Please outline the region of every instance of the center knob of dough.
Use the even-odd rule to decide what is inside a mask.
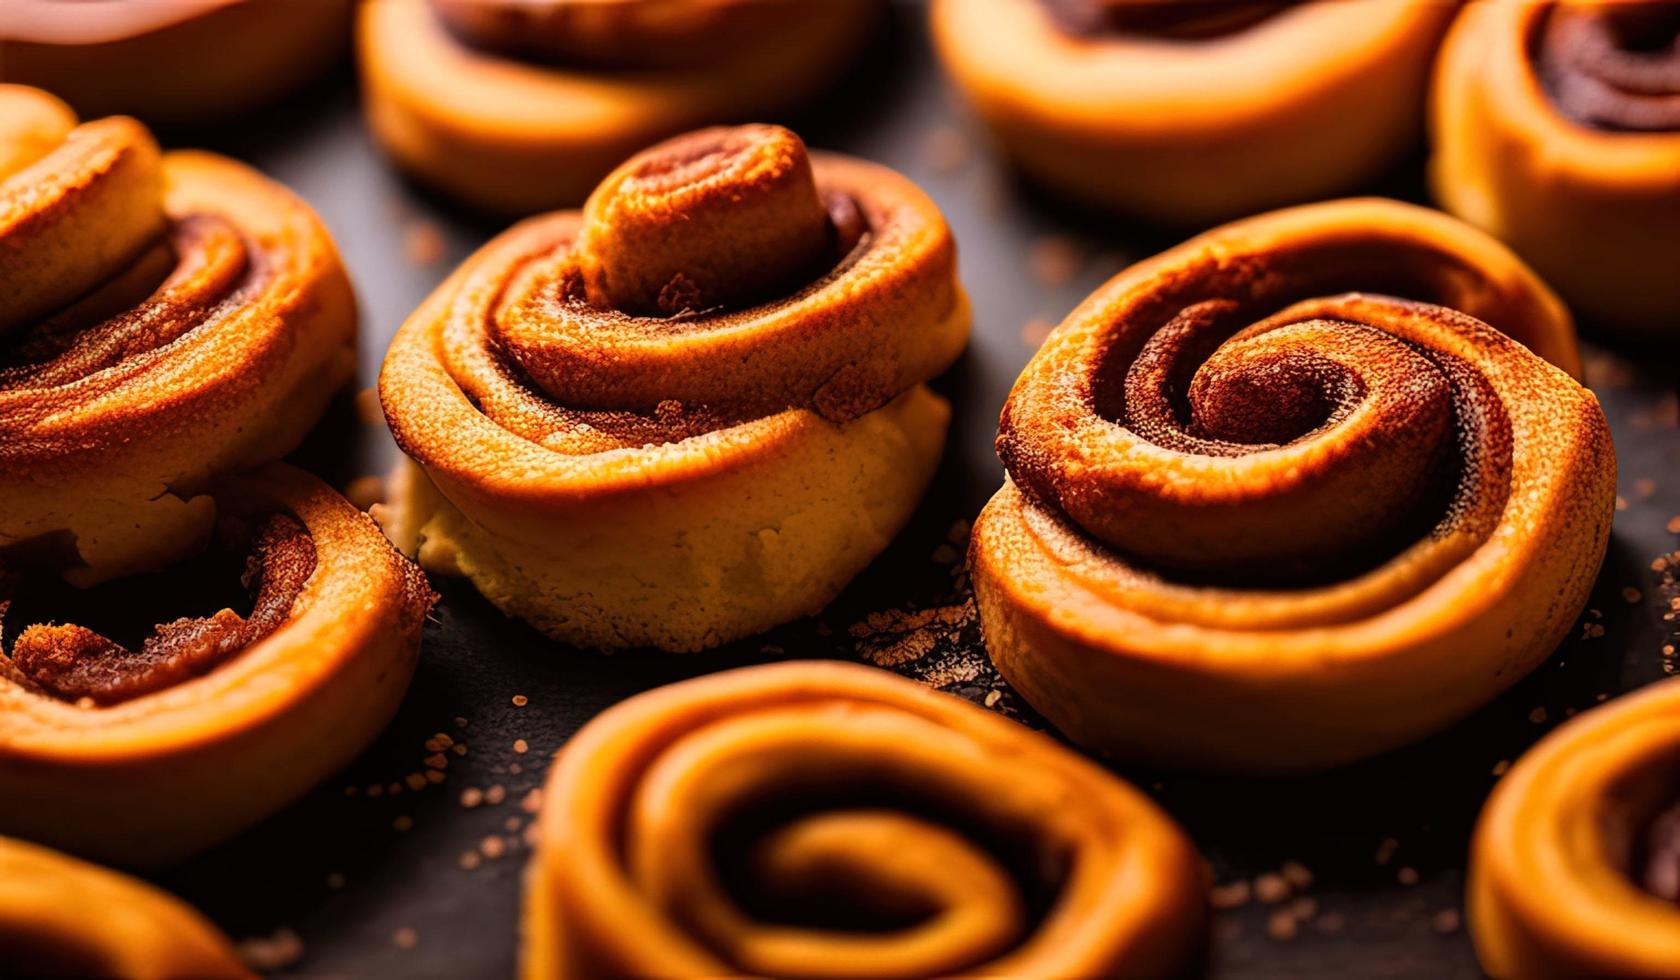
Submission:
[[[592,305],[644,316],[671,316],[685,312],[750,305],[800,286],[830,251],[834,232],[802,140],[788,129],[767,125],[710,128],[663,142],[633,157],[601,182],[585,205],[583,230],[578,244],[587,298]]]

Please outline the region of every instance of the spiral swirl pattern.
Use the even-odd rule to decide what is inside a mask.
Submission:
[[[161,153],[145,128],[120,116],[79,126],[63,104],[36,90],[0,85],[0,276],[8,285],[0,304],[0,548],[41,545],[59,553],[80,581],[95,581],[162,563],[205,540],[214,513],[201,489],[213,474],[277,458],[294,447],[353,369],[355,318],[350,287],[331,240],[305,204],[244,166],[207,153]]]
[[[408,685],[418,654],[421,628],[435,598],[420,570],[395,552],[366,515],[311,476],[279,463],[253,472],[222,478],[210,490],[219,520],[253,529],[256,555],[246,569],[254,595],[248,617],[226,608],[208,617],[165,621],[139,650],[129,652],[81,625],[33,623],[13,609],[0,655],[0,796],[10,802],[0,814],[0,831],[125,865],[165,865],[229,837],[294,800],[359,754],[387,723]],[[28,582],[0,581],[0,616],[13,589],[27,593]]]
[[[1308,206],[1226,226],[1132,268],[1095,293],[1059,327],[1020,377],[1002,414],[997,447],[1011,478],[977,523],[971,557],[988,646],[1000,670],[1044,715],[1087,746],[1179,762],[1240,769],[1310,767],[1357,757],[1403,742],[1464,714],[1548,655],[1581,607],[1607,544],[1615,470],[1608,429],[1595,398],[1537,352],[1573,370],[1577,357],[1567,315],[1529,272],[1490,241],[1441,215],[1374,199]]]
[[[1561,112],[1579,122],[1604,129],[1667,132],[1680,131],[1680,2],[1650,2],[1613,4],[1560,3],[1549,16],[1537,52],[1537,70]]]
[[[1589,322],[1627,332],[1671,333],[1680,315],[1680,280],[1673,275],[1671,256],[1680,250],[1680,37],[1680,5],[1664,0],[1637,0],[1633,2],[1490,0],[1469,5],[1450,31],[1436,64],[1430,119],[1432,141],[1431,182],[1443,208],[1500,238],[1525,259]]]
[[[1649,853],[1642,840],[1659,813],[1675,803],[1675,777],[1680,761],[1680,683],[1670,679],[1587,712],[1555,730],[1521,758],[1496,787],[1480,817],[1474,839],[1466,905],[1479,958],[1490,975],[1535,977],[1604,976],[1669,976],[1680,972],[1680,913],[1671,894],[1660,897],[1641,888],[1639,861]]]
[[[1204,871],[1188,839],[1145,798],[1105,771],[1036,733],[965,703],[871,668],[839,663],[800,662],[732,671],[652,691],[612,709],[581,730],[559,755],[544,793],[541,842],[527,875],[524,977],[624,975],[915,976],[962,974],[1029,976],[1167,975],[1189,964],[1205,924]]]
[[[947,409],[922,386],[961,353],[970,321],[949,232],[933,203],[903,177],[869,163],[807,153],[793,133],[763,126],[701,131],[653,148],[618,169],[580,213],[560,212],[517,225],[468,261],[398,332],[381,375],[381,396],[392,431],[443,499],[414,503],[411,532],[387,524],[434,569],[465,571],[498,605],[561,638],[594,646],[705,647],[819,608],[905,520],[938,455]],[[416,525],[433,511],[443,515],[425,535]],[[694,618],[669,615],[674,594]]]

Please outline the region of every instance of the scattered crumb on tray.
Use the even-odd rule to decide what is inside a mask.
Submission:
[[[1021,341],[1028,349],[1035,350],[1042,345],[1056,325],[1047,318],[1035,317],[1022,326],[1020,333]]]
[[[927,164],[937,175],[948,175],[956,173],[968,166],[973,154],[972,142],[964,131],[956,126],[947,124],[934,127],[928,134],[925,149]]]
[[[300,936],[291,928],[280,928],[269,936],[247,938],[237,943],[235,948],[236,956],[248,967],[256,973],[271,973],[291,967],[302,959],[304,952],[304,945]]]
[[[1029,247],[1028,256],[1029,272],[1039,285],[1049,288],[1055,288],[1067,285],[1079,276],[1088,262],[1088,251],[1074,238],[1064,235],[1047,235],[1035,239]]]

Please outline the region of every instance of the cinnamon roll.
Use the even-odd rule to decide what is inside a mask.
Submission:
[[[414,177],[476,208],[509,215],[578,204],[624,158],[655,141],[702,125],[745,120],[786,109],[814,94],[845,67],[875,22],[880,4],[872,0],[637,0],[627,3],[590,0],[367,0],[359,12],[357,45],[369,125],[385,152]]]
[[[1215,230],[1124,271],[1091,296],[1053,332],[1012,389],[996,441],[1009,478],[975,523],[969,556],[986,645],[1001,674],[1043,715],[1080,744],[1105,752],[1186,766],[1256,770],[1324,768],[1393,747],[1450,724],[1519,678],[1554,650],[1583,606],[1605,551],[1614,507],[1615,463],[1609,430],[1595,397],[1574,380],[1579,361],[1567,313],[1541,283],[1498,243],[1437,212],[1370,198],[1277,211]]]
[[[1474,836],[1467,900],[1473,938],[1483,967],[1494,977],[1680,976],[1680,681],[1667,680],[1583,714],[1558,728],[1522,757],[1497,786],[1483,810]]]
[[[1451,31],[1436,70],[1432,104],[1432,186],[1444,208],[1503,239],[1543,274],[1579,312],[1620,330],[1672,330],[1680,315],[1680,277],[1675,276],[1673,256],[1680,252],[1680,2],[1491,0],[1471,5]]]
[[[1147,798],[1099,767],[1047,738],[965,702],[878,670],[853,664],[806,661],[734,670],[654,690],[610,709],[582,729],[559,754],[544,789],[540,841],[526,874],[522,977],[660,976],[901,977],[946,975],[1055,976],[1168,976],[1194,963],[1206,920],[1205,870],[1190,842]]]
[[[0,85],[0,344],[0,556],[17,549],[53,552],[73,580],[86,584],[162,564],[206,540],[215,512],[203,488],[214,475],[280,458],[298,444],[354,369],[355,310],[352,292],[331,238],[306,203],[238,162],[202,152],[161,153],[149,132],[131,118],[113,117],[82,124],[55,98],[32,88]]]
[[[557,212],[518,224],[470,258],[399,330],[384,364],[379,392],[392,433],[412,460],[383,519],[394,540],[430,570],[466,574],[495,605],[557,639],[594,649],[647,645],[681,652],[710,647],[818,610],[879,552],[907,519],[938,462],[950,410],[922,384],[951,364],[966,344],[970,309],[956,279],[952,237],[935,205],[907,179],[871,163],[807,151],[797,136],[776,126],[700,130],[639,153],[602,182],[582,212]]]
[[[245,980],[253,975],[240,962],[227,938],[199,913],[177,899],[145,883],[32,844],[0,837],[0,954],[10,975],[37,977],[122,977],[131,980],[172,980],[188,976],[205,980]]]
[[[54,92],[87,116],[131,113],[153,123],[190,123],[219,119],[278,97],[320,73],[343,53],[349,36],[351,0],[6,0],[0,7],[0,80],[37,86]]]
[[[1034,180],[1085,203],[1163,223],[1201,225],[1281,205],[1333,195],[1377,176],[1414,142],[1421,128],[1427,73],[1441,35],[1455,10],[1454,2],[1291,2],[1287,0],[1180,0],[1144,3],[1133,0],[935,0],[930,11],[933,38],[948,72],[1016,165]]]
[[[435,598],[418,569],[393,551],[371,519],[312,477],[279,463],[252,474],[225,478],[212,490],[219,517],[218,541],[204,555],[162,573],[109,584],[99,594],[71,593],[20,564],[8,565],[0,585],[0,625],[5,626],[0,662],[0,830],[124,865],[159,865],[190,855],[270,815],[349,763],[392,716],[414,670],[423,619]],[[167,605],[158,626],[132,639],[117,620],[87,626],[65,620],[105,619],[140,599]]]

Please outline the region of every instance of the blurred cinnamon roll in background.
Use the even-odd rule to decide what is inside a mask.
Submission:
[[[0,4],[0,80],[45,88],[67,101],[86,117],[129,113],[154,124],[185,124],[220,119],[276,98],[320,73],[344,52],[349,38],[352,0],[7,0]]]
[[[852,60],[883,6],[874,0],[501,0],[367,0],[360,11],[357,42],[368,120],[377,141],[401,167],[423,182],[478,209],[516,215],[581,203],[599,180],[628,155],[653,142],[700,125],[750,120],[790,108],[818,92]]]
[[[1680,281],[1673,258],[1680,253],[1680,4],[1666,0],[1489,0],[1471,5],[1452,29],[1438,64],[1433,90],[1431,180],[1442,207],[1503,239],[1537,268],[1584,317],[1616,329],[1680,337]]]
[[[38,978],[119,977],[149,980],[190,977],[206,980],[245,980],[253,975],[240,961],[230,941],[206,918],[177,899],[145,883],[26,842],[0,837],[0,954],[9,973]]]
[[[1587,712],[1553,731],[1519,759],[1489,798],[1478,823],[1471,856],[1466,907],[1478,956],[1489,975],[1545,978],[1591,976],[1672,976],[1680,973],[1680,681],[1666,680]]]
[[[946,69],[1013,162],[1029,177],[1077,201],[1171,225],[1202,225],[1282,205],[1349,191],[1395,164],[1421,133],[1427,74],[1441,35],[1457,8],[1453,2],[1293,2],[1273,0],[934,0],[930,9],[933,38]]]

